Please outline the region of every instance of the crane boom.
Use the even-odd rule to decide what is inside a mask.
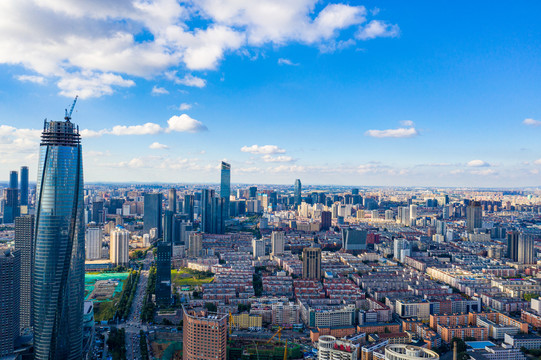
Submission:
[[[70,109],[69,114],[66,108],[65,111],[65,118],[63,118],[67,121],[69,121],[71,120],[71,116],[78,98],[78,96],[77,94]]]

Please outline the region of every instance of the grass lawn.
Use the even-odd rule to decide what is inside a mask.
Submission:
[[[203,284],[212,282],[213,278],[212,276],[209,277],[204,274],[200,272],[185,268],[181,268],[180,270],[175,269],[171,271],[171,280],[175,286],[199,286]]]

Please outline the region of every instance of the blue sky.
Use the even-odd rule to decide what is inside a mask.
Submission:
[[[539,186],[541,165],[541,25],[537,19],[541,6],[536,2],[510,4],[482,2],[384,1],[317,2],[313,0],[203,0],[179,3],[172,0],[141,1],[120,0],[112,7],[106,0],[73,3],[67,0],[11,1],[1,3],[0,76],[0,179],[7,179],[9,171],[27,164],[34,179],[42,118],[60,119],[76,93],[80,96],[73,119],[84,131],[85,181],[218,182],[221,159],[232,163],[232,183],[292,183],[297,177],[307,184],[461,186],[492,187]]]

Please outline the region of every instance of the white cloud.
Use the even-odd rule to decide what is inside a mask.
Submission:
[[[243,146],[241,149],[242,152],[245,152],[255,154],[266,154],[268,155],[273,154],[283,153],[287,152],[283,149],[275,145],[265,145],[261,146],[257,145],[254,145],[250,146]]]
[[[294,63],[290,60],[285,58],[279,58],[278,60],[278,64],[281,65],[297,66],[299,65],[298,63]]]
[[[362,6],[353,6],[340,3],[324,5],[316,10],[317,0],[190,0],[183,2],[175,0],[120,0],[111,2],[104,0],[2,0],[0,4],[0,30],[3,35],[0,39],[0,64],[22,65],[36,75],[20,75],[19,80],[41,83],[52,79],[57,85],[61,95],[72,97],[76,92],[83,98],[109,95],[119,88],[135,86],[134,78],[157,78],[175,69],[186,69],[196,71],[216,69],[227,54],[250,48],[262,47],[268,44],[280,46],[295,42],[319,47],[337,42],[342,30],[358,27],[366,23],[367,10]],[[396,25],[371,21],[361,32],[360,37],[393,36],[398,31]],[[179,83],[189,86],[204,87],[205,80],[183,72],[178,78]],[[138,37],[143,31],[148,33],[143,42]]]
[[[474,175],[479,175],[484,176],[489,175],[493,175],[497,174],[495,170],[493,169],[483,169],[481,170],[472,170],[470,173]]]
[[[535,159],[534,164],[539,165],[541,165],[541,158],[536,160]]]
[[[80,135],[84,138],[94,138],[99,137],[106,133],[106,130],[102,130],[96,131],[94,130],[84,129],[80,131]]]
[[[184,103],[180,104],[180,105],[178,109],[181,111],[183,111],[190,110],[192,107],[192,105],[188,103]]]
[[[27,75],[18,75],[20,76],[16,76],[16,79],[23,82],[30,82],[38,84],[45,84],[46,81],[44,77],[43,76]]]
[[[161,149],[161,150],[165,149],[169,149],[169,146],[162,144],[158,142],[154,142],[148,147],[151,149]]]
[[[111,131],[106,132],[113,135],[121,136],[126,135],[151,135],[156,134],[162,131],[162,128],[157,124],[148,122],[143,125],[134,125],[130,126],[118,125],[113,127]]]
[[[153,87],[150,94],[155,95],[169,94],[169,91],[162,87],[154,86]]]
[[[126,162],[121,162],[117,165],[120,167],[138,168],[145,167],[145,162],[140,158],[132,158],[130,161]]]
[[[167,72],[165,75],[167,79],[174,81],[176,84],[183,85],[191,87],[195,87],[202,88],[206,86],[206,80],[203,79],[192,75],[193,74],[188,74],[183,77],[184,78],[179,78],[177,75],[177,71],[170,71],[172,72]]]
[[[185,114],[178,116],[172,116],[168,121],[168,127],[167,131],[184,132],[198,132],[207,131],[208,129],[201,121],[196,120]]]
[[[403,126],[412,127],[414,126],[414,122],[410,120],[404,120],[399,123]]]
[[[533,118],[528,118],[523,121],[523,124],[531,126],[541,126],[541,121],[532,119]]]
[[[399,28],[397,25],[389,24],[383,21],[375,20],[371,20],[368,24],[358,30],[356,37],[361,40],[366,40],[373,39],[379,37],[397,37],[399,34]]]
[[[414,137],[418,135],[418,131],[413,127],[406,128],[389,129],[383,130],[369,130],[365,132],[365,135],[377,138],[409,138]]]
[[[283,155],[281,156],[272,156],[268,154],[265,154],[262,158],[264,162],[292,162],[294,159],[290,156]]]
[[[472,160],[467,163],[467,166],[470,167],[489,167],[490,165],[490,164],[482,160],[478,160]]]

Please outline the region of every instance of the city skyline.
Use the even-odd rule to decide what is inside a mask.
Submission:
[[[10,41],[18,41],[21,50],[32,51],[31,59],[19,52],[0,54],[1,99],[0,150],[7,155],[0,164],[1,179],[22,165],[29,166],[31,180],[36,179],[41,118],[61,119],[60,109],[68,107],[76,93],[81,97],[74,117],[80,126],[85,147],[85,181],[195,183],[218,183],[220,161],[231,163],[231,182],[288,184],[298,177],[306,184],[499,187],[538,186],[541,167],[541,147],[537,142],[541,129],[541,107],[536,100],[541,92],[538,81],[541,30],[534,18],[536,3],[529,7],[469,4],[466,11],[458,4],[356,2],[352,4],[308,1],[288,2],[277,5],[277,13],[288,16],[258,16],[264,3],[222,2],[219,15],[210,2],[180,4],[164,0],[140,9],[128,1],[113,10],[102,4],[59,6],[45,2],[30,12],[29,3],[5,2],[1,9],[9,15],[0,20],[0,27],[13,36],[0,41],[10,48]],[[30,28],[53,40],[58,48],[38,47],[14,26],[34,21]],[[67,26],[61,31],[41,20],[50,16]],[[140,55],[138,65],[125,55],[130,53]],[[104,52],[95,52],[94,43],[103,44]],[[91,35],[88,29],[91,25],[100,30]],[[123,20],[133,26],[122,26],[117,20]],[[425,21],[416,21],[421,13]],[[281,31],[272,31],[279,23]],[[79,18],[79,28],[72,25]]]

